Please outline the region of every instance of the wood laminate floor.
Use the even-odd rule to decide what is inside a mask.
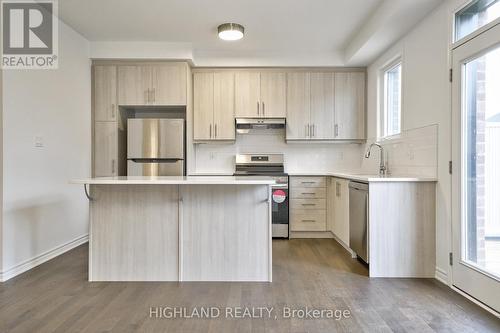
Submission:
[[[88,246],[81,246],[9,281],[0,285],[0,332],[236,332],[240,333],[249,332],[500,332],[500,320],[475,305],[435,280],[429,279],[368,279],[366,268],[347,254],[334,240],[310,240],[273,241],[273,283],[87,283]],[[196,307],[215,307],[221,310],[220,317],[215,319],[180,319],[150,318],[150,307],[187,307],[188,315]],[[320,319],[282,318],[285,307],[292,309],[350,310],[350,317],[341,319]],[[225,319],[225,307],[274,307],[271,318],[253,319]]]

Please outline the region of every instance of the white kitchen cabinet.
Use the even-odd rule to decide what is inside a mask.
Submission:
[[[332,204],[328,207],[331,207],[332,211],[330,215],[331,222],[329,223],[331,226],[331,230],[336,237],[343,242],[345,246],[349,246],[349,180],[337,178],[331,178],[331,188],[329,200]]]
[[[234,105],[234,73],[230,72],[200,72],[194,74],[194,141],[235,140]]]
[[[157,65],[122,65],[118,66],[118,96],[119,104],[125,106],[150,105],[169,106],[186,105],[187,83],[187,65],[184,63],[168,63]]]
[[[94,163],[94,168],[93,172],[95,177],[116,176],[118,175],[118,128],[116,122],[94,122],[94,153],[93,157]]]
[[[365,72],[349,72],[347,73],[335,73],[335,139],[350,140],[361,140],[366,139],[365,128]]]
[[[93,67],[93,80],[94,84],[93,88],[94,98],[94,121],[116,121],[117,117],[117,77],[116,66],[99,65]]]
[[[286,74],[279,72],[264,72],[240,71],[235,73],[235,111],[236,117],[248,118],[252,117],[269,118],[282,118],[286,117]]]

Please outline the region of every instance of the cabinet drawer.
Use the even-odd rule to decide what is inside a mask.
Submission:
[[[290,190],[290,197],[293,199],[326,199],[326,188],[316,188],[296,187],[292,187]]]
[[[326,177],[292,177],[291,180],[291,186],[294,187],[326,187]]]
[[[320,210],[316,211],[308,210],[293,210],[291,213],[291,218],[290,222],[292,231],[326,231],[326,210]]]
[[[292,200],[291,201],[291,209],[294,210],[322,210],[326,209],[326,199],[294,199]]]

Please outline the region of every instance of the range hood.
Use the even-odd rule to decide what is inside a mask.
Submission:
[[[240,134],[244,134],[249,133],[250,130],[257,129],[265,130],[270,129],[285,129],[286,119],[284,118],[236,118],[236,131]]]

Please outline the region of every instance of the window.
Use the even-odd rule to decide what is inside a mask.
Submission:
[[[500,0],[475,0],[455,14],[455,41],[457,41],[496,19],[500,17]]]
[[[401,104],[402,96],[401,92],[402,72],[402,64],[400,59],[386,68],[383,72],[383,86],[381,99],[382,105],[380,118],[381,122],[381,136],[384,137],[395,135],[401,133]]]

